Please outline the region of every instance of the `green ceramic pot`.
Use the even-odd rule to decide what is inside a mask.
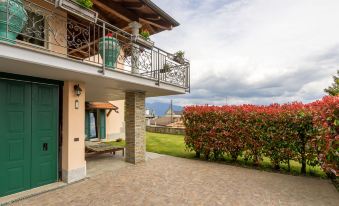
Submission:
[[[118,57],[120,53],[120,46],[118,40],[115,38],[110,36],[106,36],[105,39],[105,47],[103,38],[100,39],[99,44],[99,51],[102,58],[103,56],[104,50],[105,48],[105,63],[106,67],[111,67],[111,68],[115,67],[116,62]]]
[[[23,4],[22,0],[0,0],[0,40],[2,41],[6,41],[14,44],[16,39],[18,35],[22,30],[26,24],[28,17],[27,13],[23,5]],[[8,32],[7,29],[7,23],[8,25]]]

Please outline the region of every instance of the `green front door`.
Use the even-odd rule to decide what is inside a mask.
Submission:
[[[31,84],[21,82],[0,80],[0,196],[3,196],[21,191],[30,188],[31,166]]]
[[[57,181],[57,160],[58,118],[58,87],[56,86],[33,84],[32,87],[32,164],[31,187],[36,187]]]
[[[57,181],[57,156],[58,100],[58,87],[49,85],[35,84],[28,82],[5,80],[0,80],[0,196],[3,196],[21,191],[53,182]]]

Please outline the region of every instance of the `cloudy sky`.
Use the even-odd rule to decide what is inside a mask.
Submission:
[[[332,78],[339,66],[339,0],[152,0],[182,24],[171,31],[163,32],[152,37],[157,46],[171,52],[184,49],[186,57],[191,61],[191,93],[185,95],[148,99],[149,102],[157,101],[168,102],[170,98],[177,104],[181,105],[194,104],[236,104],[248,103],[257,104],[279,103],[297,101],[309,102],[321,98],[324,94],[323,89],[331,84]]]

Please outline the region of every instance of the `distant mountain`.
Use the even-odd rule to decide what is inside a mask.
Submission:
[[[154,111],[156,116],[163,116],[170,106],[170,103],[153,102],[151,103],[146,102],[146,108]],[[177,105],[173,105],[173,110],[176,111],[182,111],[183,109],[183,107]]]

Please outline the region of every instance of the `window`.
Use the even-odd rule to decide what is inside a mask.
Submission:
[[[100,109],[96,110],[92,110],[88,111],[88,109],[85,113],[85,130],[86,138],[87,140],[95,138],[106,139],[106,113],[105,109]]]
[[[43,15],[32,12],[33,11],[26,10],[28,16],[28,20],[20,35],[18,35],[17,39],[25,42],[33,44],[38,46],[45,47],[45,40],[46,36],[45,31],[45,19]]]
[[[95,138],[97,137],[96,130],[97,130],[96,125],[96,112],[90,111],[86,111],[86,123],[85,128],[86,132],[86,139],[90,139]]]

